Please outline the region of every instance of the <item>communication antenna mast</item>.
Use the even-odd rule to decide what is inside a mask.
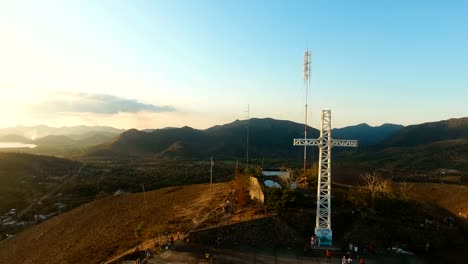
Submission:
[[[247,116],[247,127],[246,144],[246,161],[247,169],[249,166],[249,128],[250,116],[249,105],[248,103]]]
[[[307,139],[307,126],[308,120],[307,116],[308,108],[308,93],[310,82],[310,60],[311,54],[307,48],[304,54],[303,71],[303,75],[305,91],[305,112],[304,133],[304,139]],[[307,175],[306,171],[307,167],[307,146],[304,146],[304,152],[303,171],[303,175],[300,181],[302,182],[306,182],[307,180]]]

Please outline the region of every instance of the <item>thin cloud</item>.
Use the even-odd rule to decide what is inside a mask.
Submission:
[[[133,113],[144,111],[149,112],[173,112],[177,110],[171,106],[160,106],[152,104],[147,104],[131,99],[123,98],[111,95],[103,94],[68,93],[56,93],[37,103],[32,105],[32,110],[44,112],[70,112],[85,113],[108,114],[113,114],[126,112]]]

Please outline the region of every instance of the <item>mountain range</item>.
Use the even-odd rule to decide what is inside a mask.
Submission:
[[[389,147],[390,146],[413,146],[454,139],[468,139],[468,116],[463,118],[452,118],[452,119],[435,122],[429,122],[421,124],[407,126],[388,137],[385,141],[381,142],[383,146]]]
[[[292,143],[294,138],[302,138],[304,134],[304,125],[290,121],[267,118],[262,119],[255,118],[248,120],[237,120],[231,123],[216,126],[203,130],[199,130],[188,127],[178,128],[170,128],[140,131],[133,129],[125,131],[111,141],[91,148],[86,155],[96,157],[135,157],[151,155],[161,157],[177,157],[206,158],[210,156],[215,156],[219,158],[246,157],[247,148],[247,132],[249,139],[249,156],[257,158],[301,158],[303,151],[302,147],[294,147]],[[374,147],[382,148],[394,146],[403,146],[408,139],[404,136],[418,127],[423,127],[414,134],[425,133],[427,124],[405,127],[401,125],[389,124],[373,127],[366,124],[360,124],[355,126],[351,126],[332,130],[332,138],[357,139],[361,148]],[[447,135],[460,135],[460,138],[466,138],[463,133],[467,119],[454,119],[449,122],[451,126],[447,128]],[[315,138],[319,137],[319,130],[308,127],[308,137]],[[429,143],[437,141],[436,139],[452,139],[457,137],[446,137],[442,136],[424,143]],[[431,122],[432,126],[438,127],[440,123],[446,123],[447,121]],[[462,132],[451,132],[452,129],[458,129]],[[458,122],[460,124],[456,126],[452,125]]]
[[[60,127],[51,127],[43,125],[39,125],[37,126],[18,126],[14,127],[0,128],[0,136],[20,136],[30,140],[34,140],[40,138],[51,135],[62,135],[69,136],[73,139],[89,136],[93,134],[99,133],[110,134],[119,134],[125,130],[106,126],[82,126]]]
[[[166,158],[204,159],[214,156],[220,159],[245,158],[247,151],[247,133],[249,141],[249,157],[259,159],[266,158],[274,159],[283,158],[300,160],[303,154],[303,147],[297,147],[292,144],[294,138],[303,138],[305,125],[286,120],[279,120],[268,118],[253,118],[249,120],[240,120],[202,130],[189,127],[138,130],[132,129],[124,131],[110,127],[88,127],[84,126],[55,128],[43,126],[0,129],[0,142],[19,142],[36,144],[38,147],[33,153],[41,154],[42,150],[46,149],[45,153],[51,155],[58,151],[60,156],[68,154],[65,150],[77,153],[74,149],[80,149],[79,156],[86,158],[97,158],[110,159],[147,157]],[[417,149],[424,149],[426,154],[431,150],[438,149],[438,157],[445,147],[458,150],[456,142],[464,146],[464,141],[468,139],[468,117],[406,126],[391,124],[385,124],[374,127],[365,123],[332,130],[332,137],[339,139],[359,139],[359,147],[357,151],[372,149],[376,157],[387,157],[388,153],[417,153]],[[319,137],[319,131],[308,126],[308,137],[315,138]],[[33,133],[47,135],[33,140],[24,136]],[[316,148],[312,148],[312,153],[316,153]],[[341,153],[338,149],[334,153]],[[429,147],[431,144],[438,147]]]

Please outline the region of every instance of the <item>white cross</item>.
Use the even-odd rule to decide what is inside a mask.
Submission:
[[[322,114],[320,136],[318,139],[309,139],[305,138],[299,139],[294,139],[294,146],[319,146],[319,163],[317,197],[317,203],[316,222],[315,233],[317,237],[319,246],[331,246],[332,242],[331,217],[331,147],[358,147],[358,140],[352,140],[332,139],[331,134],[331,110],[322,110]]]

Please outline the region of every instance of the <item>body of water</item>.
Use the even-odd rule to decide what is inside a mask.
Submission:
[[[37,146],[34,144],[29,144],[17,142],[0,142],[0,148],[34,148]]]

